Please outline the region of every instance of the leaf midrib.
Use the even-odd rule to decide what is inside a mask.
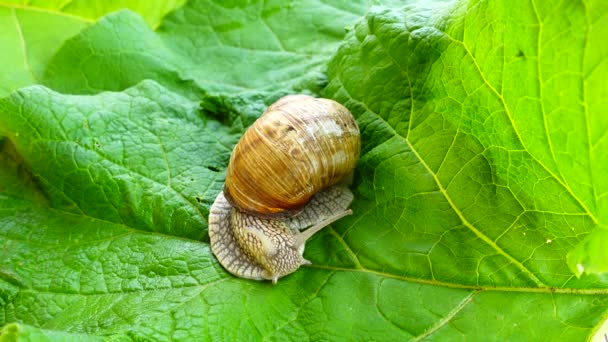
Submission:
[[[583,289],[575,288],[545,287],[520,287],[477,285],[461,284],[421,278],[417,278],[383,272],[365,268],[358,269],[352,268],[327,265],[314,264],[303,267],[326,270],[337,272],[345,272],[364,273],[386,278],[418,284],[447,288],[468,290],[480,292],[502,292],[525,293],[558,294],[585,295],[603,295],[608,296],[608,288],[587,288]]]
[[[531,158],[565,189],[582,208],[585,212],[592,220],[595,224],[599,223],[597,219],[582,200],[574,192],[566,181],[557,175],[535,156],[534,154],[530,153],[520,134],[514,121],[510,110],[502,94],[498,92],[486,78],[475,58],[465,43],[450,36],[445,32],[443,32],[452,42],[461,46],[474,65],[485,86],[497,97],[503,107],[508,118],[511,126],[519,142]],[[551,152],[553,156],[553,150],[551,147]],[[562,172],[558,169],[560,173]]]
[[[592,220],[597,225],[598,220],[587,206],[570,187],[561,173],[560,169],[557,170],[561,177],[559,177],[533,154],[529,152],[517,127],[514,121],[510,110],[502,94],[496,90],[492,84],[487,80],[476,59],[464,41],[460,41],[453,37],[444,30],[438,29],[442,34],[452,42],[462,47],[466,55],[470,58],[483,82],[482,83],[497,97],[505,111],[511,126],[519,142],[530,157],[566,190],[581,207],[584,211]],[[414,112],[414,99],[409,74],[401,64],[399,64],[386,47],[380,36],[373,34],[376,36],[378,44],[380,45],[395,66],[404,74],[407,79],[410,93],[411,104],[410,113],[410,119],[408,123],[408,132],[406,137],[397,134],[405,139],[410,147],[408,139]],[[589,131],[588,127],[589,123],[585,105],[585,120],[587,127],[587,139],[589,142]],[[368,111],[384,121],[391,130],[396,133],[394,129],[382,118],[377,114],[366,108]],[[552,156],[555,162],[554,153],[549,135],[548,138]],[[546,115],[542,116],[545,124],[546,131]],[[543,82],[539,70],[539,82]],[[418,156],[415,150],[412,147],[412,151]],[[537,18],[540,26],[540,20],[537,14]],[[540,35],[537,40],[540,42]],[[593,176],[590,174],[592,182]],[[585,48],[587,46],[585,40]],[[544,105],[543,107],[543,114],[544,114]],[[593,191],[595,195],[595,187]],[[593,199],[597,202],[597,198]],[[589,144],[589,149],[592,147]],[[589,156],[592,154],[589,151]],[[536,14],[536,8],[534,8]],[[349,93],[349,97],[352,98]],[[431,170],[427,168],[433,174]]]
[[[0,7],[8,8],[13,10],[17,9],[21,10],[38,12],[43,13],[65,17],[78,20],[89,23],[93,23],[95,20],[87,17],[75,15],[70,13],[38,7],[27,5],[0,3]]]
[[[407,138],[395,131],[386,120],[379,115],[368,108],[366,104],[356,100],[351,96],[347,89],[342,87],[350,99],[350,100],[359,104],[368,112],[377,117],[391,132],[396,137],[398,137],[404,141],[408,147],[433,178],[439,190],[460,219],[462,224],[493,249],[512,263],[518,268],[529,276],[530,280],[540,287],[549,288],[539,278],[519,261],[505,251],[487,236],[479,230],[465,218],[461,211],[457,207],[441,183],[437,176],[426,163],[414,148]]]
[[[343,85],[342,88],[351,100],[359,104],[367,111],[382,121],[394,136],[401,138],[412,152],[433,178],[439,189],[454,211],[459,217],[462,223],[479,238],[512,263],[521,270],[526,273],[533,282],[540,287],[548,287],[531,271],[519,261],[509,254],[467,220],[463,214],[457,207],[436,175],[429,166],[418,153],[409,140],[409,128],[407,136],[401,135],[381,116],[368,108],[366,104],[353,98],[348,90]],[[508,117],[510,123],[521,145],[525,150],[525,146],[511,115],[510,110],[505,101],[503,96],[491,85],[485,77],[473,55],[464,42],[459,41],[452,37],[446,32],[442,32],[450,41],[461,46],[465,51],[466,55],[470,57],[485,86],[499,99]],[[565,181],[556,175],[532,154],[528,152],[532,159],[536,162],[558,182],[575,200],[583,209],[588,216],[597,224],[597,220],[582,200],[580,200]],[[376,36],[378,43],[382,48],[395,66],[406,76],[409,85],[411,85],[409,75],[403,66],[400,65],[383,43],[380,37]],[[414,112],[414,99],[412,91],[410,86],[411,107],[408,128],[413,119],[412,116]]]
[[[11,9],[11,14],[15,22],[15,26],[16,30],[19,35],[19,38],[25,67],[28,71],[33,81],[38,82],[38,77],[34,73],[29,63],[28,53],[27,46],[23,32],[21,23],[18,17],[15,9]]]

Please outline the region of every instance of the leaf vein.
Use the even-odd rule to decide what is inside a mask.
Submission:
[[[552,171],[534,155],[528,151],[524,144],[521,136],[516,126],[509,108],[502,94],[498,93],[497,91],[486,78],[475,58],[467,46],[462,42],[446,34],[447,37],[453,42],[461,46],[472,61],[476,69],[483,81],[490,90],[500,101],[505,111],[516,136],[521,145],[523,146],[530,157],[563,187],[583,209],[595,223],[598,223],[597,219],[582,200],[578,197],[566,182]]]
[[[357,102],[369,112],[375,115],[386,124],[395,136],[400,137],[406,144],[412,152],[433,178],[440,191],[448,202],[456,214],[465,226],[479,238],[503,256],[528,275],[530,279],[540,287],[547,287],[530,270],[512,256],[504,251],[500,246],[495,243],[488,237],[470,223],[463,214],[457,207],[437,176],[430,168],[410,143],[409,140],[402,136],[397,132],[379,115],[373,112],[364,104],[352,98],[345,89],[346,92],[353,102]]]
[[[473,291],[467,295],[458,305],[443,318],[439,320],[422,334],[414,338],[413,341],[420,341],[431,335],[447,324],[459,313],[470,303],[478,292],[479,291]]]
[[[193,203],[186,198],[182,193],[178,191],[174,188],[165,184],[161,183],[154,179],[146,175],[135,170],[119,164],[115,162],[107,156],[99,151],[94,149],[91,149],[77,142],[73,141],[69,141],[46,139],[41,139],[37,142],[53,142],[60,143],[73,144],[81,148],[86,151],[92,152],[113,165],[121,169],[123,169],[131,173],[160,186],[165,187],[170,190],[181,199],[183,200],[183,203],[188,204],[201,218],[204,222],[208,222],[198,207]]]
[[[17,31],[19,35],[20,43],[23,55],[24,65],[28,71],[34,81],[34,83],[38,83],[38,78],[35,76],[29,63],[28,55],[27,46],[21,25],[16,13],[16,11],[13,7],[11,13],[15,22],[15,26]]]
[[[32,6],[28,5],[10,4],[4,3],[0,3],[0,7],[8,8],[14,10],[18,9],[22,10],[31,11],[50,14],[54,15],[61,16],[86,22],[92,23],[96,20],[68,13],[37,7]]]
[[[416,278],[383,272],[365,268],[361,269],[357,269],[324,265],[314,264],[306,267],[312,268],[323,269],[331,271],[356,272],[371,274],[382,277],[418,284],[458,289],[466,289],[479,291],[496,292],[538,293],[545,294],[549,294],[553,293],[560,294],[571,294],[597,296],[597,295],[608,296],[608,288],[571,288],[549,287],[526,287],[504,286],[498,286],[478,285],[454,283],[420,278]]]
[[[351,259],[355,264],[356,268],[363,268],[357,256],[350,247],[345,241],[340,234],[339,235],[333,227],[333,225],[330,225],[329,230],[332,235],[343,245],[347,253]]]

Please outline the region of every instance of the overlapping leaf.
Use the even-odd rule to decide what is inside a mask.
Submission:
[[[52,60],[45,76],[45,83],[55,89],[75,93],[93,93],[103,90],[122,90],[146,78],[152,78],[182,93],[205,92],[224,94],[258,93],[263,91],[280,92],[307,89],[319,90],[324,82],[325,63],[344,36],[345,28],[353,23],[366,9],[365,1],[345,2],[325,2],[317,0],[295,1],[256,1],[244,3],[206,0],[195,0],[168,16],[155,33],[136,15],[127,11],[109,16],[70,41]]]
[[[585,273],[590,274],[598,273],[603,274],[608,273],[608,229],[602,225],[596,229],[572,250],[568,255],[568,263],[571,270],[578,276],[580,276]]]
[[[156,25],[166,13],[180,5],[184,0],[169,1],[164,0],[140,2],[136,1],[41,1],[17,0],[2,0],[0,4],[0,44],[2,48],[0,55],[2,62],[0,66],[0,96],[4,96],[11,91],[23,86],[39,83],[48,62],[52,56],[68,38],[76,34],[95,20],[105,14],[123,7],[128,7],[142,15],[150,25]]]
[[[95,97],[69,96],[59,94],[42,87],[36,86],[17,92],[0,103],[1,112],[0,129],[15,145],[18,152],[33,173],[54,207],[86,216],[123,224],[133,228],[199,239],[205,236],[207,210],[222,185],[223,174],[220,170],[226,165],[235,137],[217,122],[199,116],[197,103],[171,93],[153,82],[144,82],[139,86],[123,93],[105,93]]]

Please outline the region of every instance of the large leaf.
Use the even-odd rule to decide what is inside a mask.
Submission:
[[[318,93],[326,83],[325,71],[326,63],[342,40],[346,31],[368,7],[368,0],[344,1],[340,0],[242,1],[191,0],[183,7],[167,16],[160,27],[153,32],[135,12],[123,11],[109,15],[69,41],[52,59],[43,79],[43,83],[54,89],[67,93],[90,94],[106,90],[122,90],[148,78],[156,80],[172,90],[193,99],[205,97],[204,105],[209,113],[223,113],[222,120],[240,131],[249,126],[267,106],[282,95],[295,92]]]
[[[314,0],[292,1],[235,1],[191,0],[183,7],[165,18],[162,25],[154,32],[136,15],[127,11],[108,16],[67,43],[52,60],[45,76],[45,83],[54,89],[74,93],[93,93],[103,90],[122,90],[146,78],[152,78],[182,93],[196,93],[240,94],[252,91],[285,92],[306,89],[319,90],[324,83],[325,63],[344,36],[345,28],[352,24],[367,7],[366,1],[326,1]]]
[[[550,4],[522,2],[409,2],[403,9],[375,8],[354,28],[329,66],[330,83],[325,93],[350,107],[362,128],[363,150],[355,181],[354,215],[323,231],[307,245],[306,257],[315,263],[280,281],[278,285],[237,279],[225,273],[209,252],[205,231],[205,219],[210,202],[221,187],[222,173],[239,124],[230,118],[255,115],[246,100],[265,102],[279,86],[252,83],[248,90],[231,87],[241,69],[227,70],[226,81],[179,68],[193,58],[204,65],[204,58],[170,51],[177,59],[152,51],[139,60],[141,69],[125,68],[118,82],[98,72],[101,64],[114,77],[115,48],[97,50],[103,63],[89,69],[94,87],[88,90],[71,75],[84,69],[56,69],[56,86],[73,93],[126,88],[144,77],[156,78],[163,86],[149,80],[125,91],[87,96],[63,95],[42,87],[30,87],[0,101],[0,130],[18,153],[10,153],[12,165],[27,165],[51,206],[4,195],[0,201],[0,323],[19,322],[3,328],[11,336],[80,339],[99,336],[134,339],[303,340],[390,340],[425,339],[448,340],[581,340],[597,331],[608,311],[608,279],[597,275],[575,276],[567,267],[566,254],[606,218],[601,174],[606,167],[604,150],[584,144],[588,136],[601,148],[606,125],[599,112],[607,90],[600,80],[608,73],[600,39],[608,11],[595,3]],[[55,61],[59,64],[81,40],[94,49],[113,44],[108,34],[124,20],[136,20],[127,11],[110,16],[68,43]],[[298,73],[275,80],[289,90],[313,81],[324,68],[320,56],[311,76]],[[154,40],[168,46],[162,35],[144,30],[136,21],[119,31],[127,38],[139,35],[143,46]],[[229,97],[205,97],[200,110],[190,94],[225,93]],[[271,72],[266,68],[250,71],[253,77],[270,78]],[[293,59],[294,69],[302,68],[302,61]],[[587,136],[585,126],[598,131]],[[302,34],[303,47],[309,37]]]
[[[144,2],[131,0],[66,0],[2,0],[2,3],[8,7],[20,8],[33,11],[48,12],[69,15],[85,19],[94,20],[108,13],[124,8],[128,8],[138,13],[153,27],[158,26],[164,15],[176,8],[184,4],[186,0],[149,0]]]
[[[399,10],[375,9],[359,24],[330,65],[330,84],[326,93],[346,104],[357,117],[363,132],[364,151],[359,170],[359,195],[354,210],[368,212],[340,235],[350,247],[362,268],[410,276],[422,282],[444,282],[472,286],[505,287],[528,294],[545,293],[548,302],[556,289],[575,292],[587,287],[598,298],[606,299],[606,278],[591,276],[576,279],[566,264],[566,254],[599,223],[608,220],[605,195],[608,185],[604,175],[608,169],[607,135],[608,123],[602,110],[608,90],[604,81],[608,71],[602,48],[608,22],[606,3],[561,3],[557,7],[541,2],[506,2],[416,3]],[[460,319],[477,304],[473,301],[455,310],[451,325],[458,330]],[[373,222],[386,222],[372,231]],[[573,306],[579,299],[564,299]]]
[[[264,338],[281,340],[326,339],[404,340],[413,337],[455,338],[463,332],[470,339],[483,339],[492,330],[499,340],[512,339],[577,340],[587,333],[605,310],[607,297],[592,297],[593,291],[548,291],[520,288],[469,287],[430,281],[422,282],[406,277],[356,268],[332,269],[304,269],[280,282],[277,286],[265,283],[240,280],[224,273],[214,260],[207,245],[199,242],[137,231],[123,225],[44,208],[8,198],[0,198],[1,255],[3,262],[0,284],[0,300],[4,309],[1,314],[4,321],[14,319],[44,328],[47,332],[8,326],[8,332],[25,335],[35,333],[59,337],[60,333],[85,334],[90,337],[113,335],[147,339],[190,339],[204,337],[225,340],[259,339]]]
[[[122,94],[105,93],[95,97],[69,96],[57,94],[43,87],[34,87],[19,91],[0,102],[0,131],[14,143],[18,152],[32,171],[54,207],[86,216],[123,224],[134,228],[199,239],[205,236],[207,210],[222,185],[224,168],[235,139],[218,122],[198,117],[198,104],[171,93],[154,83],[147,82]]]
[[[77,0],[71,1],[55,0],[51,1],[4,0],[0,2],[0,61],[0,96],[4,96],[11,91],[23,86],[39,83],[45,68],[52,55],[57,51],[64,41],[92,23],[97,18],[107,13],[120,8],[126,7],[138,12],[152,25],[158,23],[164,14],[182,4],[185,0],[127,1],[99,1]]]

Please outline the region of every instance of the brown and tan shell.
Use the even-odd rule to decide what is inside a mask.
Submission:
[[[352,115],[345,107],[334,101],[326,99],[319,99],[304,95],[290,95],[282,98],[269,107],[259,119],[247,130],[233,150],[227,171],[224,192],[227,200],[234,206],[247,213],[261,217],[287,217],[298,213],[315,193],[340,181],[354,169],[360,154],[360,134],[357,124]]]

